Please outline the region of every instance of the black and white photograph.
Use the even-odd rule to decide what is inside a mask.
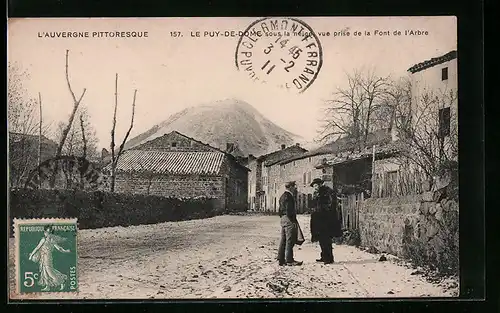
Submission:
[[[16,18],[8,19],[7,46],[8,208],[9,219],[8,264],[9,299],[18,300],[75,299],[99,300],[128,299],[276,299],[411,298],[458,297],[460,291],[458,84],[457,18],[453,16],[337,17],[41,18]],[[51,225],[47,220],[76,219],[77,228],[65,234],[64,223]],[[71,252],[76,254],[77,266],[65,266]],[[42,258],[22,253],[35,250]],[[34,243],[27,251],[23,245]]]

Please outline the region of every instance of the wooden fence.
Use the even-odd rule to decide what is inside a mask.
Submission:
[[[355,194],[351,194],[345,195],[341,198],[342,225],[343,229],[356,230],[359,226],[359,212],[363,202],[364,198],[363,193],[359,193]]]

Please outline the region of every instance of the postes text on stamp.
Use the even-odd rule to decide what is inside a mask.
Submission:
[[[15,256],[16,270],[16,286],[18,293],[61,292],[78,292],[77,251],[77,219],[43,219],[14,219],[14,227],[16,254]]]
[[[323,61],[321,44],[317,36],[309,25],[298,19],[273,17],[260,19],[254,22],[245,30],[240,38],[236,50],[235,59],[237,70],[244,71],[253,81],[271,84],[301,93],[308,89],[313,83],[319,74]]]

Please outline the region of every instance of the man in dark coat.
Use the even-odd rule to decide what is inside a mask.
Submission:
[[[336,190],[323,185],[323,180],[319,178],[315,178],[310,185],[314,188],[314,192],[311,207],[311,216],[310,225],[312,238],[311,239],[312,242],[319,242],[321,249],[321,257],[315,261],[319,262],[323,262],[326,264],[330,264],[334,262],[332,240],[335,237],[341,237],[341,226],[340,215],[338,212]]]
[[[297,239],[298,223],[296,218],[295,195],[296,187],[294,182],[288,182],[285,186],[285,191],[281,196],[279,200],[279,210],[281,229],[281,238],[278,251],[278,259],[280,265],[286,265],[295,266],[302,265],[302,262],[294,260],[293,255],[293,248]]]

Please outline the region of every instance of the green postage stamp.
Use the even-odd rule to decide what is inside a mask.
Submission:
[[[77,219],[42,219],[14,219],[14,229],[16,253],[15,257],[16,269],[16,286],[18,293],[64,292],[78,292],[77,231]]]

